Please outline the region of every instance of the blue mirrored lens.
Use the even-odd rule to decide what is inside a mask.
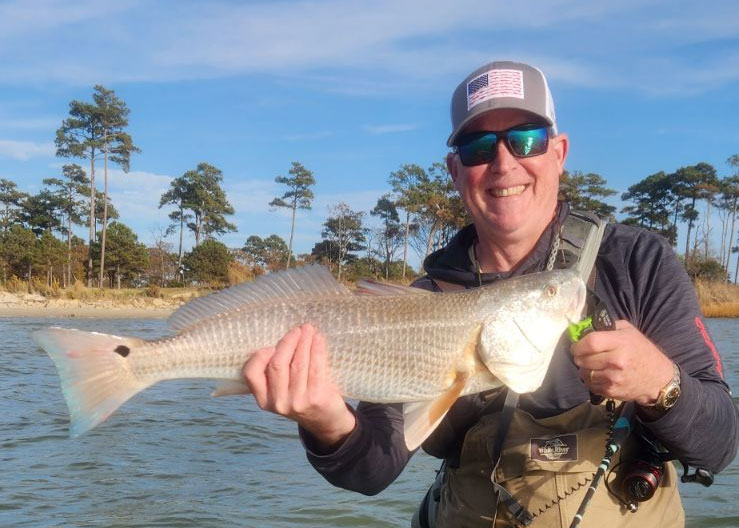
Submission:
[[[458,145],[458,151],[462,163],[466,166],[472,166],[491,162],[495,156],[495,149],[498,138],[497,134],[490,132],[484,132],[470,135],[463,138]]]
[[[513,155],[520,157],[526,157],[538,155],[546,152],[548,145],[548,134],[546,128],[538,128],[529,130],[510,130],[507,135],[510,149]]]

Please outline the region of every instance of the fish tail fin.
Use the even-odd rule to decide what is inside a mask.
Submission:
[[[79,330],[52,327],[32,332],[32,339],[49,355],[56,365],[60,378],[63,392],[70,414],[70,437],[76,437],[93,428],[108,418],[124,402],[149,385],[136,379],[129,367],[129,362],[126,358],[132,349],[141,344],[142,340]]]

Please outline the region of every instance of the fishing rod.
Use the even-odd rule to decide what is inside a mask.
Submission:
[[[635,409],[633,402],[625,402],[622,407],[620,414],[614,422],[607,441],[605,454],[598,468],[571,524],[569,528],[575,528],[579,525],[588,506],[600,482],[610,467],[613,457],[621,447],[624,441],[631,432],[631,426]],[[615,402],[609,399],[606,403],[607,412],[615,416]]]

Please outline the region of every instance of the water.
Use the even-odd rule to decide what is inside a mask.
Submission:
[[[52,324],[152,339],[167,333],[163,320],[0,319],[2,358],[0,373],[0,527],[255,527],[321,526],[350,527],[408,526],[413,511],[433,477],[439,461],[418,453],[400,477],[390,487],[375,497],[367,497],[331,487],[307,463],[293,423],[259,410],[249,397],[210,399],[211,382],[183,381],[162,383],[144,391],[126,404],[104,425],[73,441],[67,437],[68,417],[53,362],[28,339],[29,331]],[[739,527],[736,502],[739,485],[739,462],[735,462],[718,476],[712,488],[683,484],[681,490],[689,526]],[[723,355],[726,377],[739,392],[739,319],[709,320],[708,325]]]

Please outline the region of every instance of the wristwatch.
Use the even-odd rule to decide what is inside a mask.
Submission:
[[[673,363],[673,376],[666,386],[662,388],[655,403],[650,405],[644,406],[664,413],[675,405],[681,393],[681,388],[680,384],[681,380],[679,366],[675,363]]]

